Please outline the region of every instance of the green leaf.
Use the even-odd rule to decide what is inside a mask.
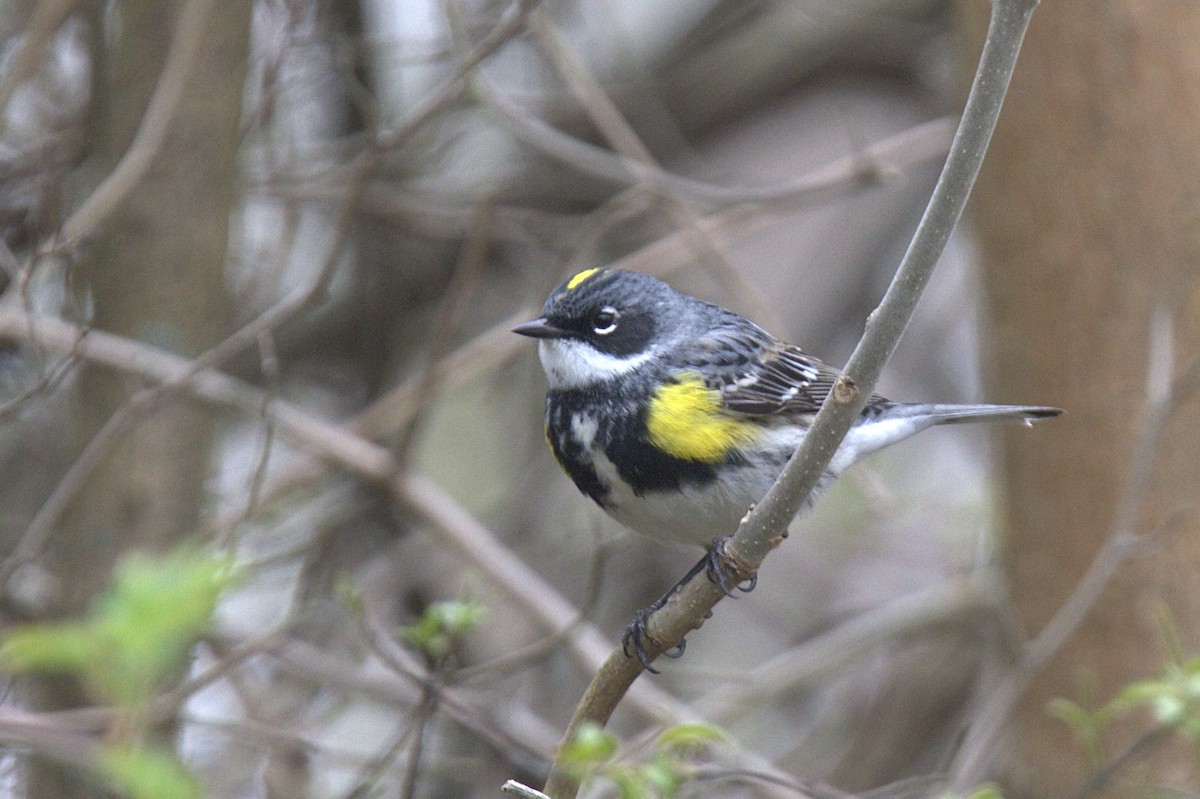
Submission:
[[[1063,698],[1054,698],[1048,704],[1048,710],[1050,714],[1064,721],[1079,735],[1094,733],[1097,726],[1096,716],[1076,703]]]
[[[104,670],[90,675],[106,699],[127,705],[148,699],[162,679],[181,666],[191,645],[207,630],[221,592],[231,584],[233,576],[227,561],[212,558],[191,547],[184,547],[159,559],[137,553],[123,560],[116,568],[112,587],[103,596],[89,623],[110,654],[102,663]]]
[[[8,668],[17,671],[71,672],[82,678],[97,699],[129,706],[150,699],[161,679],[182,666],[190,645],[207,629],[220,594],[233,580],[227,561],[211,558],[193,547],[184,547],[160,559],[133,553],[116,566],[112,583],[83,621],[22,627],[9,633],[0,652]]]
[[[1055,698],[1048,703],[1048,710],[1050,714],[1066,722],[1071,728],[1079,742],[1085,757],[1091,766],[1098,767],[1103,760],[1102,743],[1102,732],[1113,711],[1113,705],[1109,705],[1093,712],[1086,709],[1074,702],[1063,698]]]
[[[968,799],[1003,799],[1002,793],[997,786],[990,784],[986,784],[979,787],[969,795]]]
[[[649,795],[642,775],[630,767],[622,765],[615,765],[605,770],[606,776],[617,786],[619,796],[623,799],[648,799]]]
[[[1161,723],[1168,726],[1178,726],[1187,720],[1188,714],[1187,703],[1178,695],[1171,693],[1161,693],[1151,699],[1150,704],[1151,711],[1157,720]]]
[[[676,725],[665,730],[656,740],[655,744],[656,748],[682,753],[696,750],[711,744],[729,742],[729,736],[720,728],[711,724],[699,722]]]
[[[989,783],[978,787],[965,799],[1004,799],[998,787]],[[962,799],[961,794],[947,793],[940,796],[939,799]]]
[[[563,749],[562,755],[565,762],[575,766],[584,766],[596,764],[608,760],[617,750],[617,738],[594,722],[589,722],[582,725]]]
[[[433,603],[429,606],[415,624],[404,628],[401,634],[405,641],[418,649],[429,658],[435,660],[445,656],[450,650],[456,640],[479,624],[484,616],[484,609],[479,603],[471,602],[443,601]]]
[[[1130,683],[1118,694],[1117,701],[1133,705],[1143,705],[1149,703],[1159,696],[1165,693],[1171,693],[1173,690],[1170,685],[1159,680],[1144,680]]]
[[[0,650],[0,658],[7,670],[18,673],[35,672],[59,673],[64,672],[77,673],[96,663],[103,651],[100,643],[89,629],[79,624],[60,624],[56,625],[29,625],[15,629],[6,637]]]
[[[151,749],[120,746],[109,746],[100,751],[96,759],[97,769],[117,791],[130,799],[200,799],[201,793],[197,780],[173,754]]]
[[[684,777],[678,760],[663,754],[658,754],[640,770],[645,785],[653,791],[654,795],[666,799],[675,795],[684,781]]]

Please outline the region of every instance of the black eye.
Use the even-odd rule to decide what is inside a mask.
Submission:
[[[603,336],[611,334],[616,328],[620,314],[616,309],[610,306],[605,306],[594,315],[592,321],[593,329],[596,334]]]

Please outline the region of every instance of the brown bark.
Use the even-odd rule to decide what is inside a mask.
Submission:
[[[990,326],[991,398],[1057,404],[1069,415],[1032,436],[1010,435],[1003,450],[1007,486],[1005,559],[1020,620],[1031,635],[1042,628],[1077,582],[1109,532],[1115,504],[1129,473],[1132,447],[1142,422],[1151,313],[1162,305],[1174,310],[1176,366],[1200,355],[1200,292],[1195,277],[1200,245],[1200,4],[1120,1],[1101,4],[1043,2],[1036,13],[973,203],[973,219],[984,253]],[[1126,683],[1159,673],[1168,657],[1161,634],[1163,614],[1177,627],[1186,652],[1200,647],[1200,527],[1194,515],[1147,556],[1126,562],[1082,626],[1027,692],[1016,711],[999,775],[1014,797],[1064,796],[1079,785],[1087,771],[1073,731],[1046,712],[1050,699],[1063,696],[1092,706],[1108,701]],[[1196,500],[1200,477],[1200,406],[1193,400],[1179,409],[1164,440],[1139,529],[1152,531]],[[1137,761],[1108,796],[1145,796],[1150,783],[1197,788],[1192,757],[1168,745]],[[977,46],[986,21],[986,3],[964,3],[966,30]],[[1145,719],[1110,731],[1113,752],[1145,728]]]
[[[196,355],[217,342],[226,330],[227,303],[223,275],[230,215],[235,199],[238,141],[250,22],[250,3],[217,1],[212,6],[200,36],[199,53],[161,147],[139,183],[101,227],[82,243],[78,277],[97,327],[138,338],[186,355]],[[138,417],[79,490],[48,547],[47,562],[60,587],[55,613],[77,615],[108,581],[112,564],[130,548],[165,549],[194,532],[209,464],[211,418],[196,405],[173,399]],[[130,147],[174,41],[175,21],[185,2],[121,4],[109,12],[120,19],[98,55],[98,76],[91,131],[93,159],[106,175]],[[83,373],[78,446],[82,448],[139,387],[110,372],[90,368]],[[79,797],[96,795],[94,784],[44,763],[30,773],[29,796]],[[36,687],[35,702],[43,709],[72,707],[85,699],[76,685],[54,679]]]

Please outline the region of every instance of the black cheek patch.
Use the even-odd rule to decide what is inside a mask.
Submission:
[[[607,354],[619,357],[626,357],[642,352],[655,333],[656,327],[654,320],[648,313],[620,317],[615,330],[607,335],[592,334],[589,338],[590,343],[598,350]]]

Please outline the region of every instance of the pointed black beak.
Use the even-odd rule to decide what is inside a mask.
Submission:
[[[529,337],[541,339],[551,339],[568,337],[569,332],[552,324],[544,318],[539,318],[521,324],[513,328],[512,332]]]

